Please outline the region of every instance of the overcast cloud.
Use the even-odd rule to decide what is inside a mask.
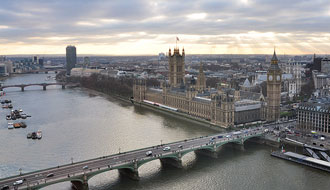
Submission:
[[[153,54],[166,51],[175,44],[175,36],[180,37],[180,46],[184,46],[187,53],[271,53],[272,47],[277,46],[280,52],[290,54],[318,53],[327,54],[330,49],[330,2],[326,0],[226,0],[191,0],[187,1],[155,0],[150,1],[136,0],[113,0],[109,1],[93,0],[58,0],[54,1],[36,0],[0,0],[0,54],[12,54],[33,53],[37,54],[50,53],[64,53],[66,45],[73,44],[77,46],[78,53],[97,54]]]

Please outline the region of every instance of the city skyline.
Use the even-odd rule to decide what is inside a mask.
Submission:
[[[27,54],[65,54],[65,47],[70,44],[77,46],[77,54],[112,55],[155,55],[175,46],[175,38],[180,37],[179,46],[185,48],[188,54],[270,54],[276,45],[278,54],[327,54],[330,47],[329,23],[330,19],[330,5],[325,1],[303,1],[293,0],[289,3],[285,1],[261,1],[257,0],[217,1],[191,1],[187,2],[149,1],[142,1],[132,0],[123,2],[119,1],[104,2],[100,1],[66,1],[46,2],[37,0],[29,1],[8,1],[4,0],[0,9],[0,55]]]

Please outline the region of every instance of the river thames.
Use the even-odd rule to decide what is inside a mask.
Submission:
[[[6,95],[2,98],[12,100],[14,109],[21,109],[33,117],[23,120],[28,124],[27,128],[7,130],[8,122],[5,117],[10,110],[1,108],[0,127],[0,178],[19,174],[20,167],[23,173],[64,164],[70,163],[72,158],[74,162],[107,155],[155,145],[175,141],[216,133],[214,130],[192,123],[175,118],[127,103],[81,88],[67,89],[62,90],[60,86],[48,86],[46,92],[39,86],[29,86],[22,93],[19,88],[5,89]],[[270,156],[271,147],[247,142],[242,149],[236,149],[229,146],[223,147],[216,159],[190,153],[183,157],[184,169],[168,168],[163,168],[158,160],[142,165],[139,169],[141,181],[132,181],[119,175],[117,171],[113,171],[95,176],[89,182],[89,189],[94,190],[119,189],[157,189],[161,190],[176,189],[288,189],[328,189],[330,185],[329,174],[324,172],[276,158]],[[47,76],[56,76],[53,74],[30,74],[16,76],[3,81],[4,85],[30,83],[54,82],[53,79],[46,81]],[[26,139],[27,133],[42,129],[43,135],[41,140]],[[43,189],[71,189],[71,184],[67,182],[50,186]]]

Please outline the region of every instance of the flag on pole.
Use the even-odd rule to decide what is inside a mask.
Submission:
[[[180,38],[176,37],[176,40],[179,41],[179,39]]]

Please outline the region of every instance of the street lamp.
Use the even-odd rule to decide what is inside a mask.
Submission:
[[[119,155],[120,153],[121,148],[119,146]]]
[[[19,172],[20,174],[18,175],[22,175],[22,168],[19,168]]]
[[[162,140],[160,140],[161,144],[162,147]]]
[[[73,157],[71,157],[71,164],[73,164]]]

